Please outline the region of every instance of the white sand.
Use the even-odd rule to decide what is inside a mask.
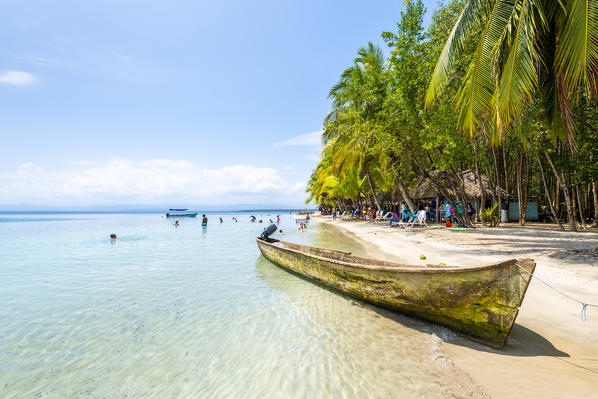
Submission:
[[[587,321],[580,321],[581,305],[554,292],[533,278],[506,346],[500,350],[495,350],[449,333],[442,337],[444,351],[457,367],[468,373],[494,398],[598,398],[598,308],[587,308]],[[451,265],[470,265],[487,263],[513,258],[534,258],[537,264],[536,275],[574,297],[598,305],[598,248],[598,234],[596,230],[577,233],[564,232],[538,224],[523,228],[513,224],[498,228],[480,228],[468,231],[453,231],[440,227],[404,229],[373,223],[349,221],[332,222],[329,218],[319,218],[324,222],[332,224],[352,234],[366,246],[371,246],[375,257],[414,264],[429,263],[445,263]],[[419,259],[421,254],[427,256],[425,262]]]

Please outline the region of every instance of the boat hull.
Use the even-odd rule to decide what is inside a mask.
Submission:
[[[169,213],[165,215],[167,216],[165,217],[170,218],[187,217],[196,217],[198,213],[191,213],[177,214],[173,214]]]
[[[532,259],[511,260],[489,265],[470,267],[412,266],[383,261],[354,257],[347,253],[295,244],[269,239],[265,241],[258,237],[257,244],[262,254],[270,261],[292,272],[325,285],[346,295],[386,308],[410,315],[445,326],[474,340],[495,348],[502,348],[514,323],[528,286],[531,276],[520,269],[517,264],[532,274],[536,265]]]

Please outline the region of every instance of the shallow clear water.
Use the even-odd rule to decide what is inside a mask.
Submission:
[[[111,398],[165,398],[178,397],[223,398],[413,398],[471,397],[480,394],[469,378],[454,368],[439,350],[439,340],[429,333],[438,329],[344,297],[288,273],[261,257],[254,238],[267,224],[249,223],[249,216],[236,213],[239,223],[232,223],[232,214],[210,215],[209,227],[202,229],[200,219],[180,219],[182,225],[176,228],[159,214],[78,214],[0,215],[0,383],[0,398],[53,398],[76,397]],[[356,240],[316,223],[306,233],[297,233],[289,215],[281,215],[285,240],[346,250],[363,255],[367,253]],[[118,235],[116,242],[109,239],[110,232]],[[226,222],[216,223],[220,215]]]

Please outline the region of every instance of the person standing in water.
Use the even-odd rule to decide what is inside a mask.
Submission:
[[[220,217],[219,219],[220,223],[223,223],[223,219]]]
[[[204,213],[202,216],[202,226],[206,227],[208,223],[208,219]]]

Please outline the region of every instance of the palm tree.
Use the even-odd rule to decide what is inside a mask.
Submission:
[[[371,151],[371,145],[375,138],[373,133],[375,122],[376,114],[382,107],[387,88],[385,72],[386,62],[381,49],[369,42],[366,47],[360,48],[352,66],[344,70],[338,83],[334,85],[330,92],[329,97],[332,101],[332,110],[325,119],[323,136],[324,142],[329,144],[322,154],[332,160],[334,176],[339,178],[339,185],[357,171],[361,179],[365,180],[378,209],[382,209],[374,188],[376,177],[381,174],[377,170],[381,156]]]
[[[326,142],[338,137],[340,128],[350,132],[356,125],[360,125],[364,121],[370,121],[382,107],[387,88],[385,72],[386,62],[382,50],[371,42],[365,47],[361,47],[358,51],[358,55],[355,59],[352,66],[344,70],[338,83],[333,86],[328,96],[332,101],[332,110],[326,117],[324,121],[325,128],[323,138]]]
[[[459,121],[462,129],[472,135],[476,129],[481,128],[494,133],[496,139],[500,139],[501,133],[512,128],[520,122],[535,95],[540,94],[544,100],[546,114],[555,137],[566,138],[573,147],[572,99],[580,89],[598,99],[598,0],[467,0],[461,14],[453,28],[436,64],[426,96],[426,106],[430,105],[452,78],[453,69],[466,41],[476,37],[477,45],[467,72],[456,98],[460,113]]]

